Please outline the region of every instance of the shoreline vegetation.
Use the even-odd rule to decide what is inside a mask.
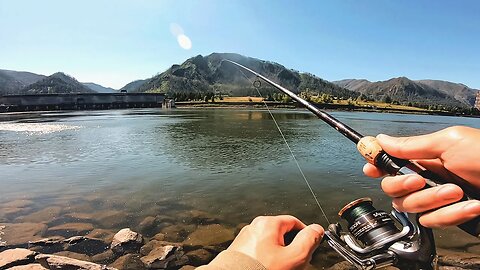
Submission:
[[[383,102],[358,100],[354,101],[350,100],[331,100],[328,102],[320,103],[311,101],[314,105],[321,109],[345,111],[376,112],[410,114],[437,115],[451,116],[480,117],[478,110],[472,110],[470,114],[463,111],[454,112],[454,111],[422,108],[411,106]],[[294,109],[304,107],[290,100],[280,101],[269,101],[262,97],[253,97],[247,96],[245,97],[216,97],[209,100],[197,101],[179,101],[175,103],[177,108],[248,108],[252,107],[257,108],[265,108],[265,104],[267,104],[269,108],[278,109]]]

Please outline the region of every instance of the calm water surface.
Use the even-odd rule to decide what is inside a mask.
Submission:
[[[51,206],[62,206],[57,217],[42,221],[53,225],[68,221],[67,216],[73,212],[112,211],[128,213],[128,218],[121,223],[110,224],[100,223],[95,225],[113,230],[128,226],[135,228],[144,217],[161,212],[181,219],[183,212],[193,210],[205,211],[219,220],[225,226],[235,227],[239,223],[250,222],[255,216],[287,213],[297,216],[306,222],[327,225],[306,186],[288,151],[267,112],[262,110],[207,109],[178,109],[174,110],[135,110],[97,111],[26,114],[0,116],[0,204],[17,199],[27,199],[36,203],[26,212],[0,215],[0,222],[28,221],[28,215]],[[380,181],[362,176],[363,160],[352,143],[306,111],[277,110],[273,112],[301,166],[331,221],[338,221],[336,213],[345,204],[360,197],[371,196],[378,208],[389,209],[390,202],[380,190]],[[387,114],[352,112],[333,112],[332,114],[364,134],[412,135],[436,131],[452,125],[465,125],[480,128],[480,119],[436,116]],[[463,250],[476,240],[455,229],[437,231],[437,243],[441,247]]]

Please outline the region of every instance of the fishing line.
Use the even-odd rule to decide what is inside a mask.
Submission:
[[[313,197],[323,216],[328,223],[329,224],[331,224],[325,212],[313,190],[305,175],[298,162],[297,159],[288,143],[279,125],[264,99],[262,99],[262,101],[266,108],[281,136],[291,155],[297,167],[305,182]],[[257,80],[253,81],[248,77],[246,75],[243,71],[239,69],[239,70],[243,75],[246,79],[250,81],[256,90],[259,96],[262,97],[261,92],[260,94],[259,87],[261,86],[260,79],[259,81],[257,77]]]

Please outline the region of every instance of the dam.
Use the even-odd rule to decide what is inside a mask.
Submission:
[[[161,93],[128,93],[123,92],[119,93],[85,93],[63,94],[43,94],[21,95],[8,95],[0,96],[0,112],[44,111],[53,110],[91,110],[133,108],[149,108],[166,106],[170,107],[172,103],[165,99],[165,94]]]

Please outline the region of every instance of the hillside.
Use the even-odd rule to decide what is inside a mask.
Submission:
[[[440,91],[448,95],[453,97],[457,100],[467,105],[473,106],[475,103],[475,97],[478,90],[470,88],[464,84],[438,80],[417,80],[418,83],[431,87]]]
[[[256,78],[245,73],[249,78],[248,80],[242,71],[228,62],[222,62],[223,59],[229,59],[251,68],[297,93],[302,91],[306,91],[329,94],[333,96],[348,98],[358,97],[357,93],[338,86],[308,73],[301,73],[294,70],[288,69],[277,63],[257,59],[243,56],[238,54],[224,53],[214,53],[204,57],[200,55],[189,59],[179,65],[174,65],[166,71],[144,82],[136,91],[143,92],[162,92],[171,94],[180,93],[187,93],[202,94],[214,92],[236,96],[253,96],[258,94],[249,80],[253,80]],[[267,95],[278,92],[264,83],[261,88],[262,95]]]
[[[452,91],[450,91],[445,88],[442,90],[438,88],[438,85],[425,83],[411,80],[405,77],[400,77],[398,78],[394,78],[384,81],[372,82],[365,80],[358,80],[352,79],[337,81],[333,82],[338,85],[363,94],[368,98],[381,101],[395,101],[404,104],[410,104],[423,107],[460,107],[464,108],[471,107],[472,105],[469,100],[476,99],[471,92],[468,97],[463,97],[459,94],[455,95]]]
[[[124,86],[120,89],[119,89],[120,91],[124,90],[128,92],[136,92],[140,86],[144,84],[147,80],[146,79],[144,80],[136,80],[129,83]]]
[[[94,91],[98,93],[114,93],[118,92],[118,91],[114,89],[109,87],[105,87],[101,85],[95,83],[87,82],[85,83],[81,83],[85,86]]]
[[[46,76],[28,72],[17,71],[7,70],[0,70],[0,95],[11,94],[17,94],[21,89],[42,79],[46,77]]]
[[[54,74],[32,84],[22,89],[21,92],[23,94],[42,94],[65,93],[93,93],[95,92],[82,84],[72,77],[60,72]]]

